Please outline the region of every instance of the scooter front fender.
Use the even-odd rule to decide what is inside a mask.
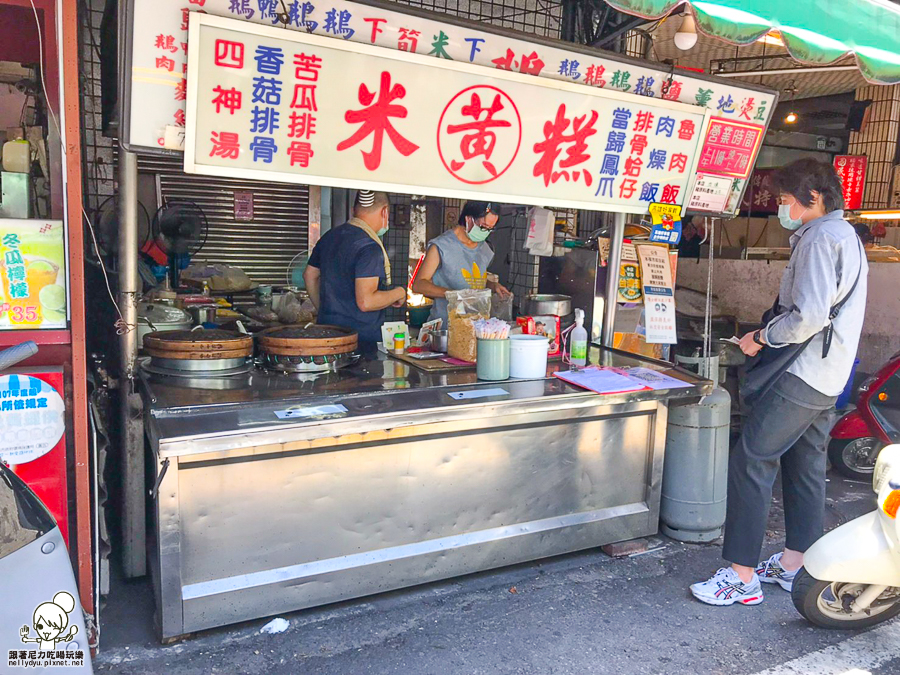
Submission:
[[[883,530],[878,510],[848,522],[826,534],[804,553],[804,566],[809,574],[821,581],[883,585],[900,587],[900,553],[894,552]]]

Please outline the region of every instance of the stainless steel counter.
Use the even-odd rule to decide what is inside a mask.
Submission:
[[[562,364],[550,364],[547,379],[480,383],[471,372],[432,375],[380,355],[337,373],[298,377],[258,371],[222,380],[143,379],[147,432],[156,469],[155,540],[151,560],[163,638],[219,625],[332,602],[591,547],[653,533],[657,524],[668,399],[708,394],[712,385],[681,371],[668,372],[695,385],[688,389],[601,396],[572,387],[551,376]],[[671,367],[618,352],[593,350],[592,361],[620,366],[637,365],[665,370]],[[476,397],[459,401],[450,396],[462,392]]]

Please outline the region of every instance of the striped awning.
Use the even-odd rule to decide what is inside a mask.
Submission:
[[[823,65],[832,63],[847,55],[853,55],[863,76],[872,83],[891,84],[900,82],[900,6],[887,0],[606,0],[611,6],[623,12],[651,20],[664,18],[681,5],[694,14],[698,28],[701,32],[736,45],[749,45],[771,31],[778,31],[790,55],[800,63],[812,65]]]

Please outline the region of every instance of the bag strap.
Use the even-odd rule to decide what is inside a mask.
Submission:
[[[843,307],[854,293],[858,285],[861,275],[864,250],[858,237],[857,238],[858,247],[860,250],[860,259],[857,276],[849,292],[837,303],[831,309],[829,315],[829,323],[825,330],[823,342],[822,359],[826,358],[830,350],[834,330],[833,323]]]

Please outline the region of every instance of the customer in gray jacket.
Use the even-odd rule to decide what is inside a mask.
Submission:
[[[741,349],[751,358],[764,349],[776,367],[760,397],[753,401],[740,438],[730,455],[723,557],[731,563],[707,581],[691,585],[691,592],[699,600],[712,605],[759,604],[764,599],[760,582],[777,584],[790,592],[796,571],[803,565],[803,554],[824,532],[826,440],[834,419],[834,403],[848,380],[857,351],[865,312],[868,268],[863,247],[853,227],[844,219],[841,183],[831,164],[804,158],[774,172],[773,187],[779,194],[779,219],[782,226],[791,231],[791,258],[783,276],[774,317],[761,329],[741,338]],[[758,564],[765,535],[773,487],[780,464],[782,475],[786,532],[785,549]],[[787,355],[791,350],[800,350],[798,357],[778,370],[778,354]]]

